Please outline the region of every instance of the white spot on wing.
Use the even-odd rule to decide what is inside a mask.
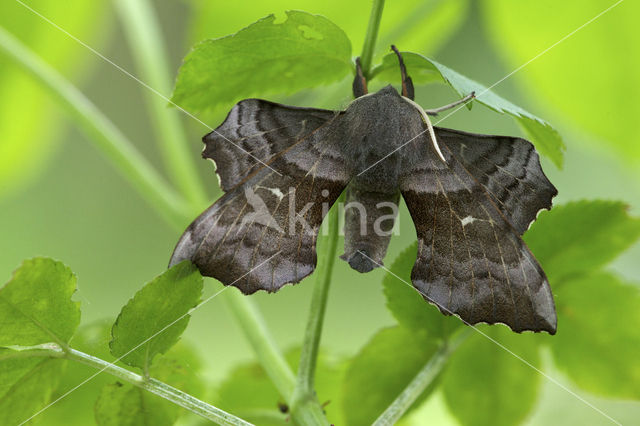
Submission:
[[[273,188],[269,187],[260,186],[256,186],[256,189],[263,189],[267,190],[277,197],[280,201],[281,200],[284,198],[284,195],[280,189],[276,187]]]
[[[277,197],[278,197],[279,200],[282,200],[284,196],[284,195],[280,189],[276,187],[277,188],[265,188],[267,189]]]
[[[477,220],[477,219],[471,216],[466,216],[465,218],[461,219],[461,224],[463,227],[467,225],[472,223]]]

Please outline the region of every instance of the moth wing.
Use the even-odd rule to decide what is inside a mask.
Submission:
[[[332,111],[310,108],[293,107],[258,99],[247,99],[239,102],[233,107],[222,124],[213,131],[203,137],[204,146],[203,157],[214,161],[222,189],[226,192],[233,188],[253,173],[260,169],[278,154],[314,131],[334,117],[337,113]]]
[[[299,139],[282,152],[272,157],[267,166],[258,169],[241,184],[234,187],[195,220],[181,237],[170,261],[171,266],[187,258],[196,264],[202,274],[220,280],[223,284],[236,286],[247,295],[259,290],[276,291],[285,284],[298,282],[313,271],[317,261],[315,246],[319,229],[325,214],[347,185],[350,177],[341,152],[339,135],[334,134],[330,125],[325,125]]]
[[[443,163],[430,149],[429,140],[414,140],[411,158],[407,158],[401,181],[401,192],[415,224],[418,238],[418,254],[411,276],[413,284],[429,302],[433,303],[446,315],[456,314],[468,323],[504,323],[517,332],[527,330],[546,331],[552,334],[556,332],[556,316],[554,303],[546,275],[513,226],[494,202],[495,197],[466,169],[462,161],[452,153],[447,144],[441,144],[447,163]]]
[[[542,170],[537,152],[530,142],[522,138],[476,134],[442,128],[434,128],[438,142],[445,145],[473,178],[480,183],[503,214],[520,235],[526,231],[541,209],[551,209],[552,199],[558,192],[547,178]]]

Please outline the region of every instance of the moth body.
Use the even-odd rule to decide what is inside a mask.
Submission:
[[[400,181],[402,169],[411,161],[399,152],[408,141],[425,130],[421,114],[390,85],[375,93],[357,98],[347,108],[341,121],[334,125],[345,127],[340,131],[350,143],[346,144],[348,166],[352,172],[353,177],[347,186],[345,200],[345,253],[340,257],[349,263],[352,268],[360,272],[367,272],[382,265],[392,233],[400,199]]]

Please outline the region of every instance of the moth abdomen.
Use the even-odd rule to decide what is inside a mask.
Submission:
[[[367,272],[381,265],[392,235],[398,211],[398,205],[400,194],[398,190],[394,192],[383,192],[371,191],[358,180],[354,179],[347,187],[346,191],[345,218],[345,253],[340,257],[349,263],[352,268],[360,272]]]

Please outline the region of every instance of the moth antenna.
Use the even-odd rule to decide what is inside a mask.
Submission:
[[[440,112],[450,109],[458,105],[466,103],[471,100],[475,98],[475,91],[472,91],[471,93],[464,97],[458,100],[451,103],[438,108],[425,110],[426,114],[429,115],[436,116]]]
[[[422,116],[423,120],[427,126],[427,129],[434,149],[442,161],[446,164],[446,160],[443,155],[436,138],[434,129],[432,124],[427,114],[423,108],[418,104],[414,101],[406,97],[405,100],[416,108]]]
[[[402,84],[402,95],[410,100],[414,100],[414,87],[412,81],[412,79],[408,76],[404,62],[401,54],[395,45],[391,45],[391,50],[397,55],[401,72]]]
[[[356,75],[353,82],[352,87],[354,98],[357,98],[364,95],[368,94],[367,82],[362,69],[361,64],[360,57],[356,57]]]

